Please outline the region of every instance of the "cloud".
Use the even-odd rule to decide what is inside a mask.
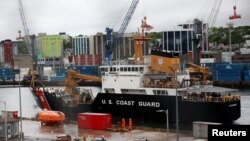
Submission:
[[[98,32],[105,32],[105,28],[108,27],[112,28],[116,31],[118,31],[130,5],[132,0],[53,0],[22,0],[28,27],[31,34],[37,34],[40,32],[45,32],[49,34],[57,34],[60,32],[65,32],[73,36],[81,34],[88,35],[92,35]],[[140,25],[141,20],[145,14],[148,18],[148,23],[154,27],[153,31],[162,31],[175,26],[178,24],[191,20],[198,16],[201,11],[202,10],[209,14],[208,6],[207,5],[212,3],[215,0],[177,0],[173,1],[169,0],[140,0],[140,1],[126,31],[129,32],[135,32]],[[23,28],[18,8],[17,0],[0,0],[1,3],[0,8],[1,9],[0,16],[1,20],[0,25],[0,40],[9,39],[15,40],[18,35],[18,30],[22,30],[23,35]],[[228,19],[229,15],[233,13],[233,1],[224,0],[221,6],[217,20],[215,24],[217,26],[225,26],[229,22],[233,22]],[[237,11],[243,18],[234,22],[235,26],[242,25],[250,25],[250,14],[247,12],[250,7],[250,0],[237,0]]]

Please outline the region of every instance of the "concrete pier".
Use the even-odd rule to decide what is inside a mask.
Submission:
[[[153,140],[154,141],[164,141],[168,139],[168,141],[174,141],[176,140],[176,136],[175,131],[170,131],[170,132],[167,139],[167,132],[165,131],[151,129],[147,128],[143,129],[143,128],[131,130],[131,131],[124,132],[104,131],[99,130],[83,129],[78,129],[77,124],[65,124],[62,126],[41,126],[40,122],[27,120],[23,120],[23,130],[25,139],[23,140],[28,141],[51,141],[56,139],[56,136],[64,134],[68,134],[72,137],[72,141],[77,140],[77,139],[83,141],[83,137],[85,136],[86,137],[86,141],[90,141],[95,137],[103,137],[108,141],[133,141],[137,139],[146,139],[149,141]],[[179,140],[182,141],[190,141],[199,140],[194,138],[193,139],[192,133],[186,133],[183,132],[179,133]],[[19,139],[12,139],[9,141],[19,141]]]

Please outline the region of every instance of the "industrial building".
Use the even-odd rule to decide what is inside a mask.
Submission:
[[[4,129],[7,129],[7,136],[10,140],[10,138],[14,138],[18,137],[19,133],[19,120],[17,116],[17,111],[2,111],[2,113],[0,117],[0,140],[3,141],[6,136],[6,132],[5,132],[6,130]],[[5,116],[6,114],[6,118]],[[6,124],[7,122],[7,126]]]

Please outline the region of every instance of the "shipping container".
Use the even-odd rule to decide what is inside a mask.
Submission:
[[[250,83],[250,69],[246,70],[244,72],[244,81],[248,83]]]
[[[92,66],[86,65],[88,66],[70,66],[62,68],[56,73],[56,76],[66,76],[67,72],[67,70],[72,69],[82,74],[91,75],[98,76],[100,75],[98,66],[90,65]]]
[[[86,63],[86,56],[83,54],[81,54],[80,57],[80,65],[85,65]]]
[[[241,76],[242,74],[242,70],[232,70],[220,69],[216,69],[218,70],[213,70],[212,75],[215,76]]]
[[[91,113],[85,112],[87,113],[79,113],[77,117],[78,128],[94,129],[99,130],[103,130],[112,128],[111,115],[112,114],[106,113]]]
[[[213,76],[213,80],[216,81],[231,82],[238,82],[242,81],[242,77],[238,76],[217,76],[219,77]]]
[[[73,56],[69,55],[71,56],[68,56],[69,63],[72,63],[73,59]]]
[[[100,63],[100,56],[98,55],[94,55],[94,61],[95,59],[94,64],[95,65],[99,65]]]
[[[243,70],[245,65],[244,63],[235,63],[231,64],[224,64],[218,65],[217,64],[216,69],[223,69],[230,70],[228,69],[235,70]]]
[[[77,56],[74,56],[74,61],[75,65],[80,65],[80,60],[79,56],[75,55]]]
[[[218,64],[214,67],[212,72],[213,80],[215,81],[232,82],[240,82],[244,80],[244,71],[246,67],[244,63],[236,63],[232,64]]]
[[[88,56],[87,54],[87,64],[89,65],[93,65],[93,55],[89,54]]]
[[[8,68],[0,68],[0,79],[5,81],[8,80],[15,80],[15,74],[13,70],[14,69]]]
[[[4,56],[3,54],[4,58],[4,62],[9,62],[13,63],[14,59],[13,61],[13,42],[10,40],[5,40],[3,44],[5,45],[3,45],[4,49],[3,47],[4,51]]]
[[[245,63],[245,69],[250,70],[250,63]]]
[[[65,76],[51,76],[50,79],[52,81],[63,81],[65,78]]]

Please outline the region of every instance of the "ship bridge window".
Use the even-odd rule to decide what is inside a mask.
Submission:
[[[115,92],[114,88],[106,88],[104,89],[105,93],[115,93]]]
[[[213,54],[202,54],[202,58],[214,58]]]
[[[143,72],[144,70],[144,68],[142,67],[140,67],[140,72]]]
[[[121,66],[120,71],[124,71],[124,68],[122,67]]]
[[[101,68],[100,67],[101,71],[108,72],[108,68]]]
[[[124,71],[127,71],[127,69],[128,68],[124,67]]]
[[[114,67],[110,67],[110,72],[115,71],[116,71],[116,68]]]
[[[153,94],[156,95],[168,95],[168,91],[164,90],[153,90]]]
[[[121,89],[122,94],[136,94],[134,93],[139,94],[146,94],[146,90],[142,89],[141,90],[135,89]]]
[[[128,71],[131,71],[131,67],[128,67]]]
[[[135,69],[136,68],[132,67],[132,71],[135,71]]]
[[[140,69],[137,67],[136,66],[135,71],[138,71]]]

